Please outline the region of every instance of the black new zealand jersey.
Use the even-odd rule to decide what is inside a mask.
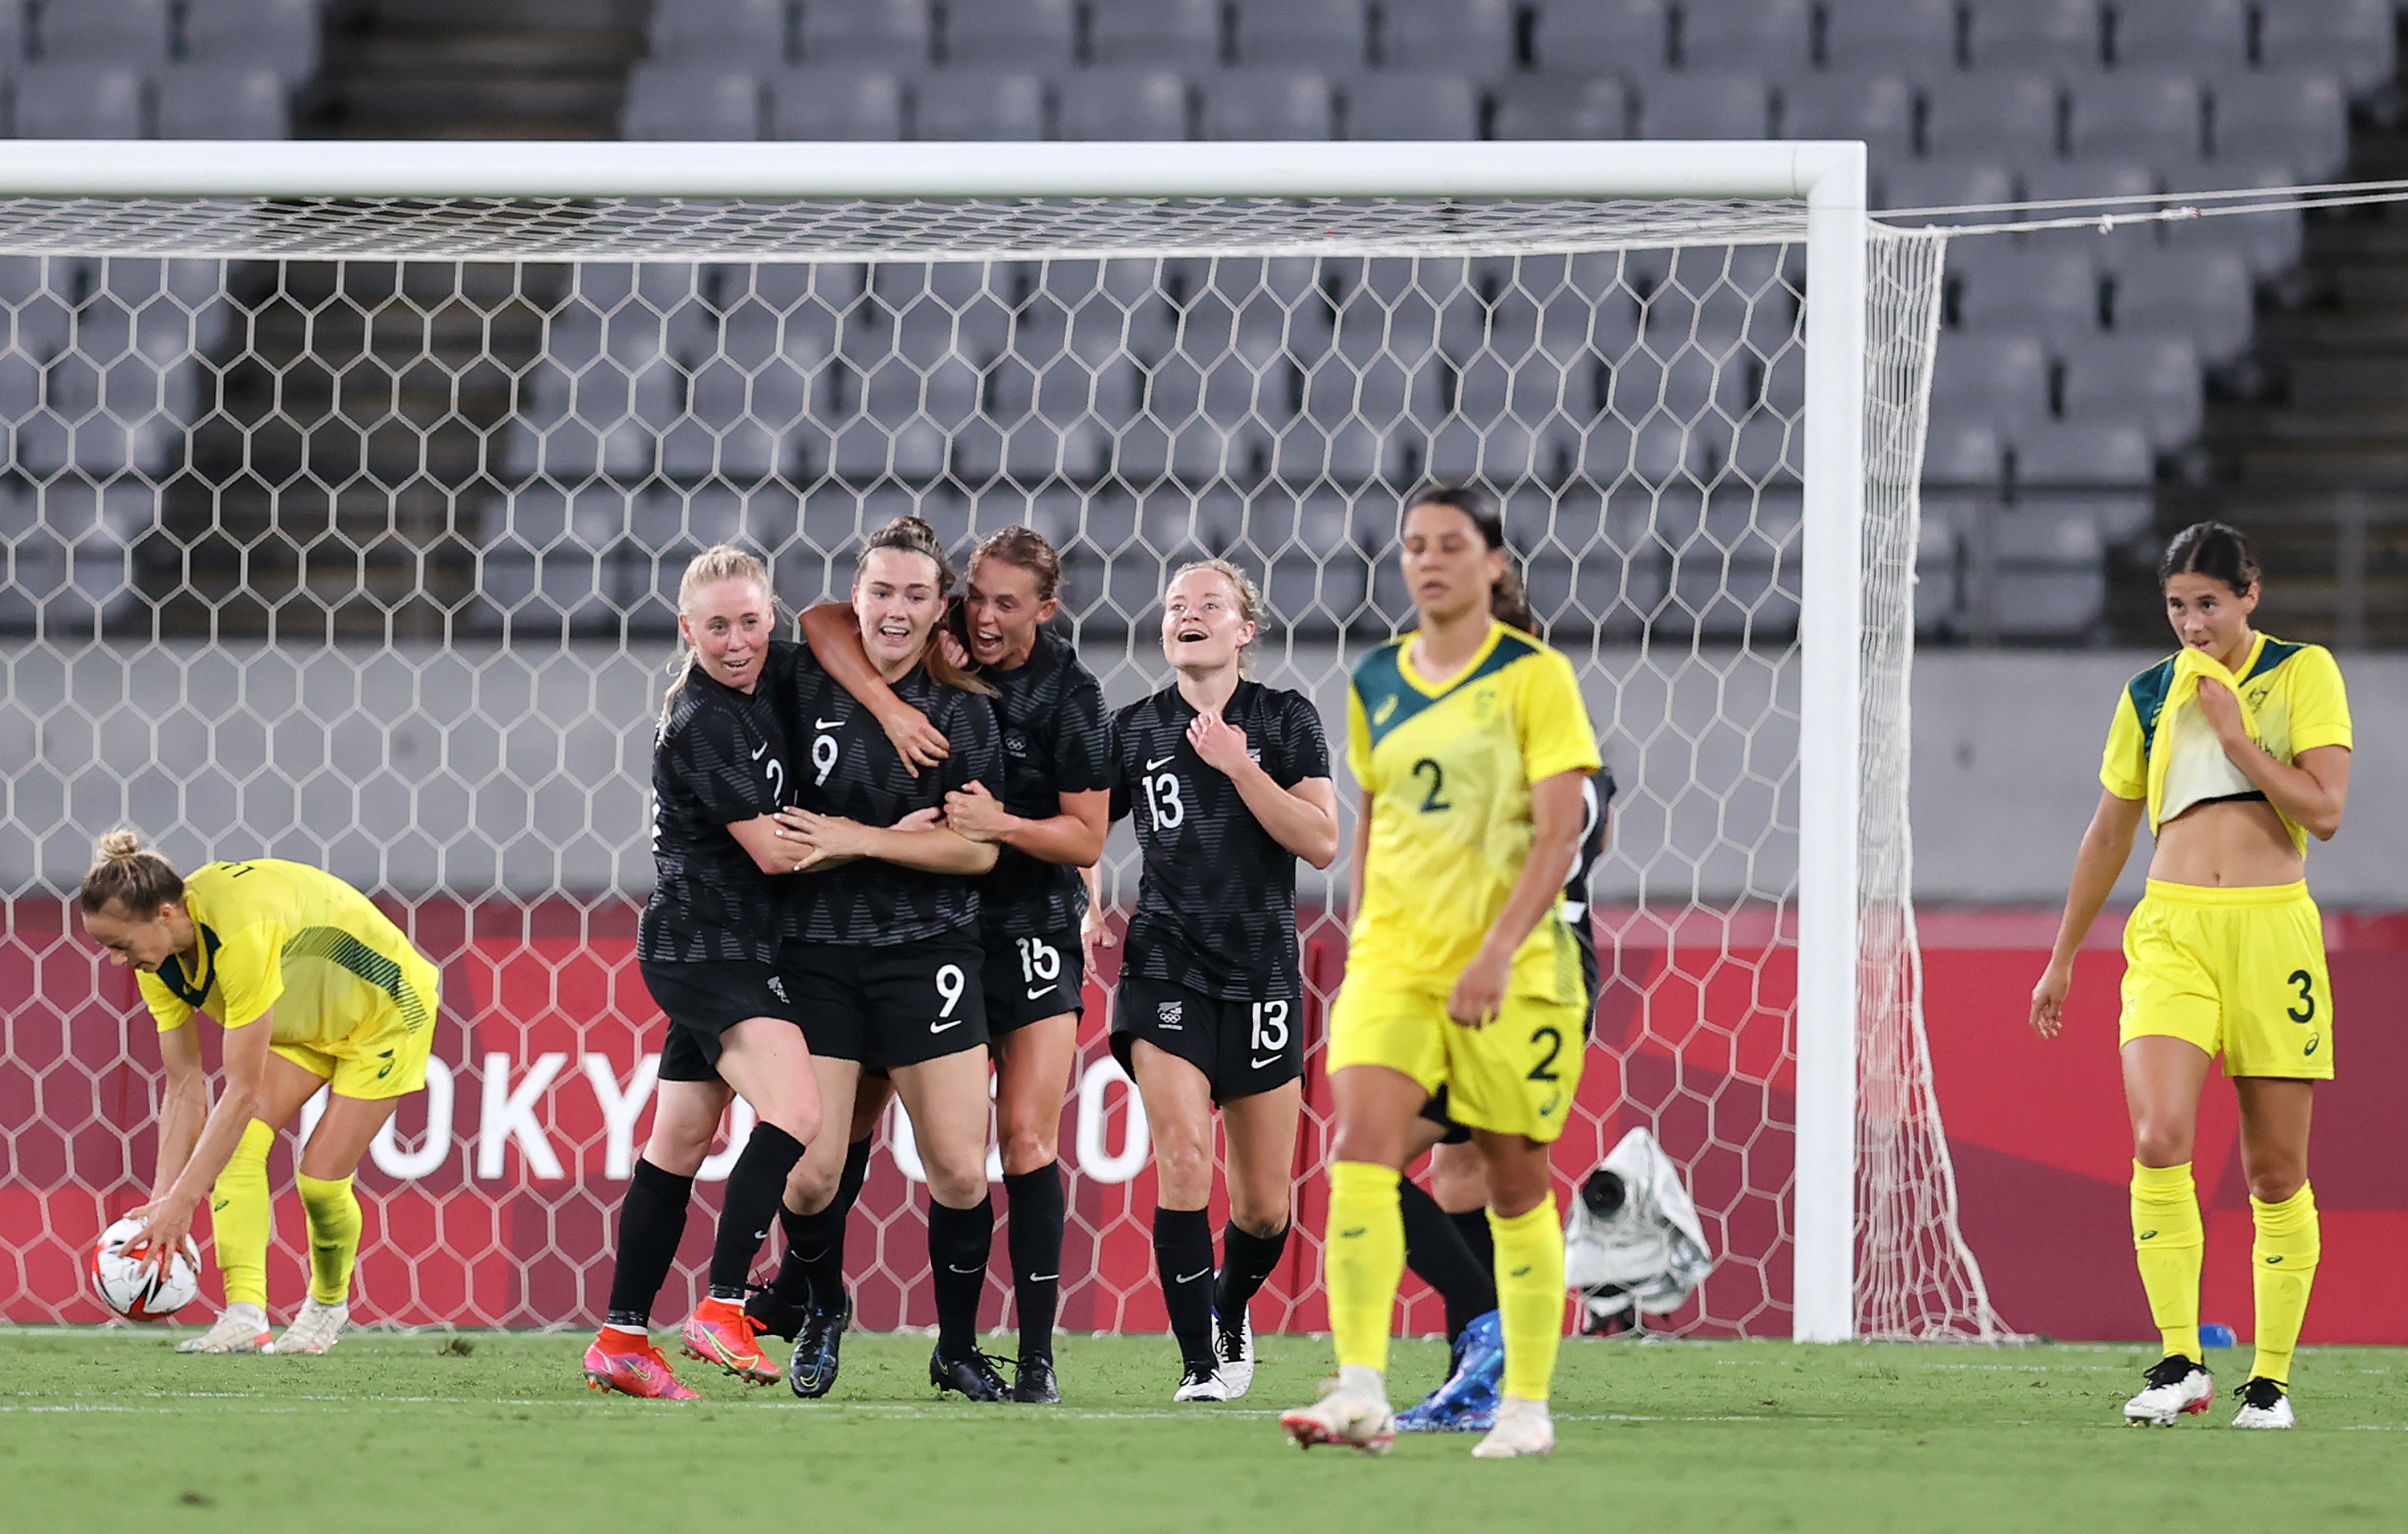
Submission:
[[[994,704],[1000,723],[1005,781],[985,783],[1013,815],[1033,819],[1057,816],[1061,795],[1111,788],[1111,728],[1099,685],[1065,641],[1040,628],[1028,660],[1015,670],[983,673],[999,691]],[[1039,936],[1077,925],[1085,910],[1084,886],[1076,869],[1005,847],[981,887],[982,932],[991,939]]]
[[[780,937],[780,891],[727,830],[727,826],[776,811],[791,787],[785,731],[767,686],[744,695],[714,681],[696,665],[690,669],[656,732],[652,768],[654,888],[638,923],[638,956],[656,962],[771,961]]]
[[[953,745],[950,757],[914,779],[870,712],[821,667],[805,645],[776,655],[762,688],[779,699],[794,749],[794,802],[805,810],[885,828],[922,809],[941,808],[944,795],[976,778],[991,785],[999,780],[1002,759],[995,711],[985,697],[939,684],[919,667],[893,685],[896,695],[923,711]],[[848,946],[884,946],[923,940],[979,924],[977,879],[912,869],[873,858],[786,879],[783,932],[789,939]]]
[[[1592,897],[1591,885],[1595,868],[1603,852],[1608,812],[1618,788],[1610,768],[1600,768],[1583,782],[1584,822],[1581,839],[1563,893],[1568,917],[1576,923],[1585,920]]]
[[[1196,712],[1173,685],[1114,714],[1114,819],[1133,814],[1143,858],[1139,904],[1126,933],[1124,969],[1226,1000],[1301,996],[1295,918],[1296,856],[1256,821],[1229,778],[1197,756],[1185,735]],[[1245,734],[1248,752],[1283,788],[1330,774],[1326,743],[1319,715],[1302,695],[1243,681],[1222,711],[1224,720]]]

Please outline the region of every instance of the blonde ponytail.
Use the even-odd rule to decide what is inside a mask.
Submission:
[[[113,900],[136,920],[149,920],[163,905],[181,899],[184,887],[182,877],[163,858],[143,849],[138,832],[121,827],[104,834],[98,841],[98,857],[84,876],[78,896],[81,910],[97,915]]]

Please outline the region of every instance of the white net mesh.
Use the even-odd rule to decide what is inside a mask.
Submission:
[[[0,589],[0,886],[7,1039],[0,1060],[1,1315],[94,1320],[76,1278],[83,1247],[150,1174],[156,1054],[128,980],[76,938],[66,897],[108,825],[137,824],[180,865],[253,854],[313,861],[382,896],[446,974],[434,1074],[362,1168],[370,1212],[357,1313],[393,1323],[536,1326],[590,1322],[608,1279],[608,1224],[639,1140],[659,1025],[629,954],[651,869],[644,833],[650,722],[677,574],[695,548],[738,538],[767,551],[789,605],[841,591],[861,533],[910,510],[953,539],[1026,521],[1065,551],[1068,628],[1116,704],[1162,683],[1149,616],[1170,566],[1212,552],[1255,569],[1277,618],[1262,669],[1340,718],[1347,660],[1408,612],[1389,555],[1401,496],[1428,478],[1474,480],[1498,491],[1548,636],[1578,665],[1622,795],[1594,918],[1607,975],[1594,1061],[1557,1166],[1575,1178],[1640,1123],[1684,1166],[1721,1264],[1674,1326],[1712,1334],[1788,1330],[1804,260],[1796,204],[844,203],[0,202],[0,419],[13,435]],[[1928,1336],[1995,1329],[1955,1219],[1915,1005],[1902,787],[1915,480],[1937,264],[1930,243],[1875,241],[1868,652],[1862,1326]],[[1103,989],[1093,989],[1062,1145],[1073,1184],[1064,1326],[1157,1329],[1142,1119],[1101,1042]],[[929,1320],[913,1157],[888,1133],[853,1230],[865,1324]],[[1322,1325],[1314,1241],[1297,1240],[1256,1316],[1266,1326]],[[1343,933],[1308,885],[1309,1039],[1342,963]],[[285,1210],[271,1298],[298,1301],[298,1216]],[[1314,1068],[1301,1171],[1321,1165],[1327,1090]],[[1106,887],[1125,909],[1135,892],[1126,836],[1115,837]],[[1318,1235],[1318,1177],[1299,1178],[1298,1231]]]

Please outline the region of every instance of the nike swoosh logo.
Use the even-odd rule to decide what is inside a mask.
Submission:
[[[1055,1273],[1035,1274],[1025,1275],[1025,1282],[1047,1282],[1058,1280],[1059,1274]]]
[[[758,761],[764,757],[769,744],[766,741],[751,753],[750,760]]]
[[[767,1240],[768,1232],[766,1228],[765,1230],[756,1231],[752,1239],[756,1241],[762,1241]]]
[[[1167,765],[1174,759],[1175,754],[1147,762],[1145,770],[1151,771]]]
[[[1034,1000],[1041,996],[1052,993],[1058,989],[1057,985],[1041,988],[1027,990],[1025,997],[1029,1000]]]
[[[968,1020],[964,1018],[956,1018],[950,1022],[939,1023],[932,1023],[929,1031],[933,1034],[939,1034],[959,1025]]]
[[[843,723],[842,719],[832,720],[815,719],[814,724],[815,728],[824,730],[838,727]]]
[[[1271,1056],[1251,1060],[1251,1068],[1259,1070],[1278,1062],[1282,1056],[1275,1054]]]
[[[1211,1274],[1212,1270],[1209,1266],[1205,1269],[1200,1269],[1194,1273],[1178,1277],[1174,1282],[1181,1283],[1192,1283],[1206,1277]]]
[[[948,1264],[948,1270],[956,1274],[972,1274],[983,1272],[983,1269],[979,1267],[963,1267],[955,1265]]]

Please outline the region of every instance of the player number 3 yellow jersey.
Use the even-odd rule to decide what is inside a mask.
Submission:
[[[1417,631],[1373,651],[1354,672],[1349,699],[1349,764],[1358,781],[1373,796],[1363,900],[1350,937],[1349,972],[1379,977],[1383,984],[1445,994],[1471,960],[1519,877],[1534,841],[1529,784],[1566,772],[1595,772],[1601,761],[1570,664],[1561,653],[1513,629],[1494,622],[1481,649],[1465,668],[1444,683],[1429,683],[1412,666]],[[1541,922],[1516,952],[1511,993],[1577,1005],[1584,996],[1578,953],[1558,910]]]

